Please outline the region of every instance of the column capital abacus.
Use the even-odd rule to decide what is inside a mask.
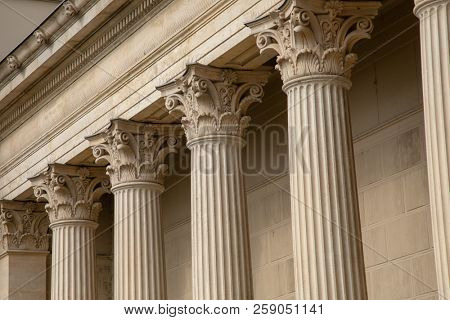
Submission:
[[[11,250],[44,251],[48,251],[50,234],[47,233],[49,224],[48,218],[44,208],[44,204],[23,201],[1,200],[0,203],[0,248],[6,251]]]
[[[165,98],[165,104],[168,111],[182,116],[182,124],[189,142],[195,139],[200,138],[221,135],[242,137],[250,120],[246,113],[249,106],[254,103],[262,101],[263,93],[263,86],[267,81],[269,73],[262,71],[241,71],[217,68],[198,64],[188,65],[185,75],[175,81],[157,88]]]
[[[97,167],[75,166],[59,164],[51,164],[46,172],[30,179],[33,185],[35,195],[38,201],[43,200],[47,201],[45,208],[49,216],[51,224],[73,221],[88,221],[97,222],[99,213],[103,209],[99,198],[104,194],[110,192],[110,181],[106,175],[103,167]]]
[[[315,75],[334,75],[350,78],[351,70],[357,61],[357,55],[351,51],[355,44],[362,39],[368,39],[373,29],[372,19],[377,15],[381,3],[373,1],[352,2],[332,0],[328,1],[322,0],[313,1],[307,0],[286,0],[279,9],[262,18],[247,24],[257,36],[257,45],[261,52],[272,51],[277,55],[277,68],[281,73],[282,79],[286,82],[298,78]]]
[[[177,152],[182,140],[182,133],[181,126],[176,124],[153,124],[120,119],[114,119],[106,130],[98,134],[86,138],[90,143],[97,163],[107,163],[106,172],[109,175],[113,189],[131,183],[137,184],[148,183],[152,183],[158,185],[162,185],[164,176],[166,174],[168,167],[164,160],[168,154]]]

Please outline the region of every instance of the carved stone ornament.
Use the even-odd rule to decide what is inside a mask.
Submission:
[[[49,221],[43,205],[38,203],[2,200],[0,203],[0,249],[6,250],[20,250],[47,251],[49,247],[49,241],[50,235],[46,233],[48,232]]]
[[[376,16],[381,3],[373,1],[339,1],[333,0],[329,1],[321,0],[287,0],[279,9],[258,20],[247,24],[257,36],[257,45],[262,53],[269,50],[274,51],[277,56],[277,68],[280,72],[284,82],[300,77],[315,75],[338,75],[350,78],[352,68],[357,61],[357,55],[351,52],[355,44],[362,39],[369,39],[373,28],[372,19]]]
[[[263,86],[267,81],[269,73],[256,71],[236,71],[228,69],[222,69],[196,64],[189,66],[184,76],[173,82],[157,88],[165,98],[165,105],[170,113],[177,113],[182,116],[182,124],[189,142],[197,138],[215,135],[226,135],[243,136],[250,119],[246,114],[248,107],[254,103],[263,101]]]
[[[78,11],[77,9],[71,1],[68,0],[64,2],[62,6],[64,10],[64,15],[69,16],[74,16]]]
[[[13,55],[11,55],[6,58],[9,68],[13,70],[18,69],[20,67],[20,63],[17,57]]]
[[[113,187],[121,183],[140,182],[150,182],[162,184],[164,175],[167,171],[168,167],[165,163],[166,155],[177,152],[182,140],[182,131],[180,125],[164,124],[151,124],[119,119],[111,121],[110,127],[103,132],[87,138],[90,142],[93,149],[93,155],[98,163],[108,163],[106,171],[110,177]]]
[[[36,42],[39,46],[40,45],[46,42],[47,38],[45,34],[42,30],[38,29],[33,34],[36,40]]]
[[[87,220],[97,222],[99,213],[103,209],[99,198],[104,194],[110,192],[110,182],[103,167],[82,167],[58,164],[53,164],[49,166],[48,171],[36,177],[30,179],[34,188],[34,194],[38,200],[47,200],[45,207],[51,223],[70,220]]]

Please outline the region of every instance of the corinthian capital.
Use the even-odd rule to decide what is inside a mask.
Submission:
[[[36,177],[30,179],[34,188],[34,193],[38,200],[47,200],[45,208],[49,216],[50,223],[72,220],[85,220],[97,222],[99,213],[102,209],[100,198],[104,193],[109,193],[110,182],[102,167],[82,167],[58,164],[52,164],[46,172]]]
[[[285,82],[295,78],[313,75],[336,75],[350,77],[351,71],[357,60],[357,55],[352,52],[353,46],[362,39],[369,38],[373,27],[372,20],[377,14],[380,3],[372,1],[340,1],[332,0],[328,1],[322,0],[286,0],[280,8],[267,16],[256,21],[247,24],[257,36],[257,44],[261,52],[272,50],[277,56],[277,68],[281,73],[282,77]]]
[[[47,233],[49,222],[47,215],[44,209],[44,205],[31,202],[26,202],[2,200],[0,203],[0,249],[9,250],[47,251],[50,237]]]
[[[177,113],[182,116],[182,122],[188,141],[196,138],[214,135],[231,135],[242,136],[251,118],[245,115],[249,106],[256,102],[261,102],[263,95],[263,87],[270,73],[254,71],[236,71],[228,69],[222,69],[196,64],[188,66],[186,73],[179,79],[173,82],[157,88],[165,98],[166,107],[170,113]]]
[[[150,182],[162,184],[163,177],[167,170],[167,164],[165,164],[165,159],[168,154],[177,152],[181,141],[182,131],[180,125],[162,124],[151,124],[119,119],[111,121],[110,127],[103,132],[87,138],[90,142],[93,149],[93,154],[98,163],[105,162],[109,164],[106,169],[107,174],[110,176],[113,187],[123,183],[138,182]]]

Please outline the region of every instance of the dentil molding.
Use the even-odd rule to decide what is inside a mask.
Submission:
[[[178,80],[157,88],[165,98],[165,104],[170,113],[182,115],[182,124],[189,142],[196,138],[214,135],[232,135],[241,137],[249,123],[250,119],[246,114],[248,108],[252,103],[261,102],[264,94],[263,87],[267,81],[269,73],[262,71],[242,71],[216,68],[197,64],[188,66],[185,74]]]
[[[353,47],[360,39],[368,39],[373,28],[372,20],[376,15],[382,3],[371,1],[362,2],[356,1],[318,0],[314,1],[306,0],[286,0],[279,9],[262,18],[247,24],[257,36],[257,45],[262,53],[269,51],[275,51],[277,55],[277,68],[281,73],[282,78],[285,82],[295,78],[314,75],[338,75],[350,78],[351,70],[357,61],[357,55],[351,51]]]
[[[28,202],[1,200],[0,203],[0,248],[6,251],[13,250],[47,251],[49,248],[49,241],[50,235],[47,233],[49,225],[49,221],[43,204]]]
[[[96,222],[102,209],[100,198],[103,194],[110,192],[110,181],[106,175],[104,167],[83,167],[58,164],[51,164],[47,171],[36,177],[30,178],[37,200],[47,200],[45,207],[51,224],[58,222],[77,220],[87,220]]]
[[[182,131],[180,125],[164,124],[152,124],[120,119],[116,119],[111,121],[110,127],[103,132],[86,138],[90,143],[93,149],[93,154],[97,163],[108,163],[106,171],[110,178],[113,187],[123,183],[142,182],[150,182],[162,184],[163,178],[169,167],[164,163],[168,154],[177,152],[182,140]]]

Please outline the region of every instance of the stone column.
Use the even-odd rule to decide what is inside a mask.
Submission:
[[[107,173],[111,179],[115,205],[114,232],[114,299],[137,300],[157,300],[166,299],[166,284],[161,217],[160,196],[164,189],[163,184],[163,176],[168,167],[164,162],[167,154],[176,152],[180,142],[181,128],[175,125],[148,124],[124,120],[113,120],[110,127],[102,133],[87,138],[91,143],[96,161],[109,163]]]
[[[0,200],[0,299],[41,300],[46,300],[46,262],[48,254],[49,241],[50,235],[47,233],[49,224],[47,215],[44,209],[44,205],[31,202]]]
[[[367,295],[361,237],[361,232],[348,105],[347,92],[351,88],[350,73],[358,57],[352,51],[353,45],[361,39],[368,38],[373,27],[372,20],[380,6],[379,2],[356,2],[288,0],[275,12],[248,25],[257,36],[257,44],[263,54],[271,52],[277,56],[277,69],[282,73],[283,89],[288,96],[289,147],[290,163],[290,183],[296,291],[298,299],[366,299]]]
[[[34,193],[38,200],[47,199],[46,210],[50,220],[50,227],[52,231],[52,265],[51,300],[94,300],[96,295],[94,235],[97,227],[98,216],[102,208],[100,198],[103,194],[109,192],[109,181],[104,172],[104,168],[92,167],[81,167],[57,164],[52,164],[47,172],[30,179],[34,187]]]
[[[243,135],[250,118],[245,115],[247,109],[252,103],[261,101],[263,94],[262,86],[266,81],[268,73],[225,70],[199,65],[191,65],[184,76],[177,81],[158,88],[166,98],[166,106],[170,112],[183,115],[182,121],[191,151],[191,193],[193,264],[193,299],[249,299],[253,298],[249,244],[246,197],[241,169],[241,150],[244,145]]]
[[[415,0],[415,13],[420,20],[421,53],[422,67],[423,95],[425,126],[427,160],[433,235],[433,240],[437,274],[438,290],[441,299],[450,299],[450,186],[450,43],[450,0]]]

